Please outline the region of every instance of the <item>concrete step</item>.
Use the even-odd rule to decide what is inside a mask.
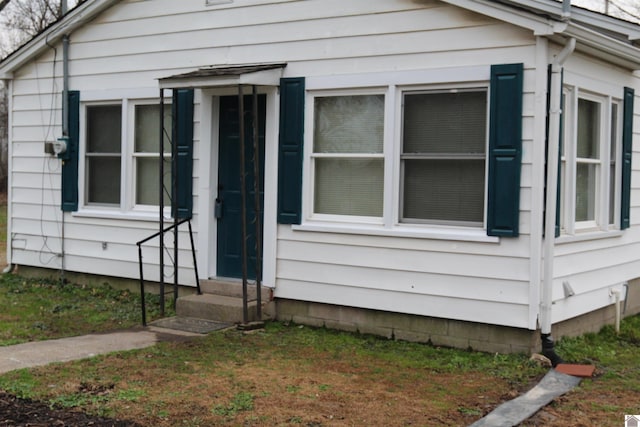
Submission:
[[[242,298],[222,295],[216,295],[208,293],[204,293],[200,295],[195,294],[178,298],[176,305],[176,315],[179,317],[187,317],[229,323],[243,323],[243,303]],[[257,305],[256,301],[249,301],[248,306],[248,321],[252,322],[257,320]]]
[[[211,294],[234,297],[238,298],[242,298],[242,280],[224,279],[204,279],[199,281],[201,290],[204,294]],[[257,299],[257,289],[255,284],[248,284],[247,289],[247,296],[249,301],[253,301]],[[263,303],[271,300],[271,288],[261,286],[261,299]]]

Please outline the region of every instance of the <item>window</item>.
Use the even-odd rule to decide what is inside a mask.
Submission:
[[[160,121],[159,112],[160,108],[159,104],[139,104],[134,106],[135,113],[134,118],[135,126],[133,159],[134,159],[135,205],[152,205],[157,206],[159,202],[159,151],[158,146]],[[171,105],[164,105],[164,126],[165,132],[163,152],[164,164],[164,202],[165,206],[170,204],[169,196],[171,188],[171,166],[170,162],[171,154],[170,139],[166,129],[171,129]]]
[[[310,230],[332,230],[348,232],[393,234],[442,238],[454,236],[475,241],[495,241],[494,237],[515,237],[519,235],[522,143],[523,64],[495,64],[485,70],[475,69],[453,88],[449,83],[452,77],[442,71],[374,74],[366,77],[367,87],[357,87],[358,78],[350,75],[336,78],[283,78],[281,82],[280,129],[278,172],[278,223],[298,225]],[[402,85],[392,84],[395,77],[402,80]],[[335,226],[324,221],[345,222]],[[426,85],[429,75],[435,81]]]
[[[86,158],[86,200],[88,204],[115,206],[120,206],[121,184],[121,149],[122,109],[120,105],[98,105],[87,107]]]
[[[599,229],[604,230],[619,227],[618,220],[620,212],[620,180],[621,172],[619,155],[621,151],[621,101],[607,96],[600,96],[584,92],[577,88],[566,88],[564,96],[563,119],[564,141],[561,159],[562,228],[565,234],[573,234],[580,231]]]
[[[396,184],[386,189],[398,200],[394,223],[420,223],[483,227],[485,222],[488,102],[487,88],[461,88],[408,91],[398,88],[393,98],[400,99],[397,137],[385,150],[385,104],[389,98],[384,95],[365,93],[330,95],[319,93],[313,97],[313,139],[310,157],[313,180],[312,216],[318,219],[337,219],[342,215],[345,220],[367,222],[374,218],[384,219],[385,191],[385,165],[389,162],[398,166],[399,174],[394,179]],[[399,146],[399,153],[393,158],[394,145]]]
[[[403,222],[427,222],[482,226],[484,221],[487,108],[487,94],[485,89],[423,92],[405,92],[403,102],[403,129],[401,163],[402,175],[402,210],[401,217]]]
[[[113,211],[149,210],[159,204],[159,158],[160,107],[157,101],[123,99],[121,103],[108,105],[102,104],[86,104],[84,183],[84,204],[93,209],[107,209]],[[164,104],[164,139],[163,156],[165,160],[164,177],[164,198],[165,206],[169,206],[171,189],[171,145],[172,113],[171,104]]]
[[[367,217],[381,217],[383,208],[384,160],[383,150],[384,128],[384,95],[356,95],[354,96],[331,96],[315,98],[315,117],[312,161],[315,174],[314,184],[314,213],[320,214],[362,216]]]

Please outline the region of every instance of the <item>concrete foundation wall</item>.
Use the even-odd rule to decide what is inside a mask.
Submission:
[[[615,303],[595,311],[552,325],[552,335],[556,340],[562,337],[573,337],[582,335],[586,333],[596,333],[605,325],[615,324],[616,314]],[[622,318],[634,315],[640,313],[640,278],[628,282],[626,297],[626,301],[621,301],[621,316]]]
[[[539,337],[536,331],[468,322],[364,309],[291,300],[276,299],[277,320],[361,333],[381,336],[393,339],[429,343],[433,345],[502,353],[531,353],[537,350]]]
[[[277,299],[276,304],[276,319],[309,325],[382,336],[391,339],[430,343],[434,345],[490,352],[509,353],[536,353],[541,351],[539,331],[505,327],[501,326],[372,310],[291,300]],[[611,305],[598,310],[552,325],[552,335],[556,341],[564,337],[572,337],[599,331],[603,326],[615,324],[615,306]],[[629,282],[626,298],[621,304],[623,318],[640,313],[640,278]]]

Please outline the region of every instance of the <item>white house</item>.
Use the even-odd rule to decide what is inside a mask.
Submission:
[[[481,350],[526,351],[552,346],[551,337],[593,330],[613,321],[616,307],[625,315],[640,312],[640,178],[638,118],[634,111],[640,66],[640,26],[550,0],[87,0],[1,63],[0,74],[9,92],[9,264],[133,280],[140,278],[136,243],[159,230],[160,108],[167,140],[174,140],[175,152],[166,143],[163,158],[178,158],[176,196],[178,217],[191,217],[200,278],[237,278],[243,276],[240,252],[239,103],[244,102],[245,140],[258,140],[263,193],[261,273],[264,285],[273,289],[277,318]],[[195,286],[188,233],[182,230],[178,244],[180,285]],[[161,257],[157,244],[144,257],[145,278],[159,282]],[[247,195],[254,189],[254,148],[245,146]],[[45,147],[63,151],[59,156],[45,152]],[[169,209],[162,220],[171,223]]]

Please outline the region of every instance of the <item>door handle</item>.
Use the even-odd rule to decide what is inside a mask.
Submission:
[[[221,219],[223,215],[223,202],[220,198],[216,198],[215,200],[214,211],[214,215],[216,219]]]

